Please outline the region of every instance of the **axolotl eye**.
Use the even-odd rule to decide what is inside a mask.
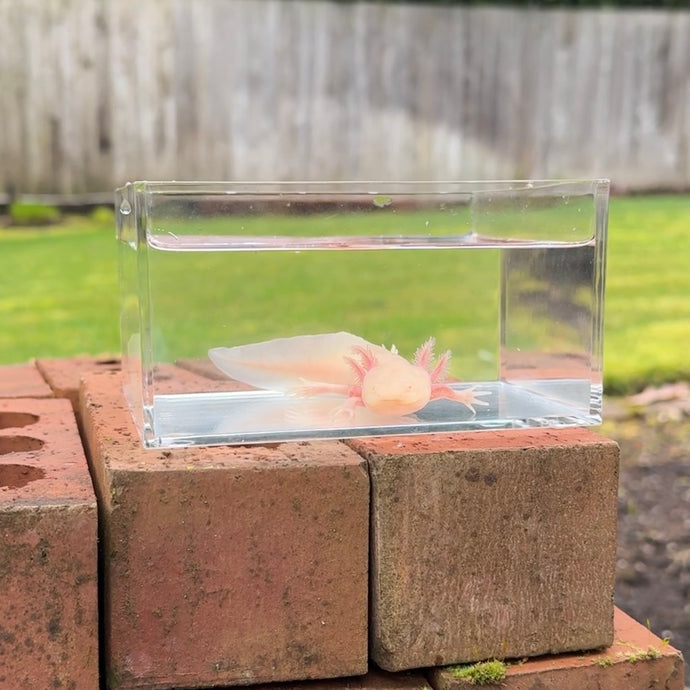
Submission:
[[[431,381],[428,371],[416,366],[380,365],[373,368],[365,375],[362,385],[362,401],[367,408],[376,413],[388,415],[402,415],[411,414],[421,409],[429,402],[431,394]]]

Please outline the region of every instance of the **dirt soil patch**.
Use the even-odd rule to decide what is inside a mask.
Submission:
[[[640,622],[648,624],[652,631],[666,639],[690,661],[690,385],[683,382],[656,388],[650,388],[637,395],[625,398],[607,399],[604,406],[605,422],[600,432],[617,441],[621,449],[621,470],[619,494],[619,512],[616,593],[616,604]]]

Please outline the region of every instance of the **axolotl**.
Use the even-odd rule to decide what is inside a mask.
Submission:
[[[470,387],[459,391],[451,387],[446,377],[451,353],[447,350],[434,362],[434,338],[429,338],[416,352],[411,363],[402,357],[394,346],[389,349],[371,343],[358,336],[344,332],[282,338],[229,348],[220,347],[209,350],[209,359],[229,377],[261,389],[279,391],[298,396],[335,395],[346,399],[333,411],[336,416],[351,418],[358,407],[362,406],[372,413],[386,417],[412,415],[434,399],[445,399],[463,404],[475,415],[477,405],[489,405],[479,397],[488,394]]]

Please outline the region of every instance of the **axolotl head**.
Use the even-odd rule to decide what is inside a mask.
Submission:
[[[361,397],[365,407],[378,414],[395,416],[411,414],[423,408],[429,401],[431,396],[432,384],[429,372],[421,367],[410,364],[400,358],[399,361],[383,362],[379,363],[366,372],[363,379]]]

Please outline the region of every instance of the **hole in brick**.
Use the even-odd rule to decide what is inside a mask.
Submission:
[[[121,364],[121,360],[118,358],[105,358],[96,361],[96,365],[100,366],[111,367],[119,367]]]
[[[36,423],[40,417],[34,414],[19,412],[0,412],[0,429],[24,427]]]
[[[0,489],[4,488],[15,489],[21,488],[33,481],[41,479],[45,476],[45,471],[39,468],[25,465],[11,464],[7,465],[0,465]]]
[[[36,438],[25,436],[0,436],[0,455],[16,452],[27,452],[41,449],[44,445],[44,441]]]

